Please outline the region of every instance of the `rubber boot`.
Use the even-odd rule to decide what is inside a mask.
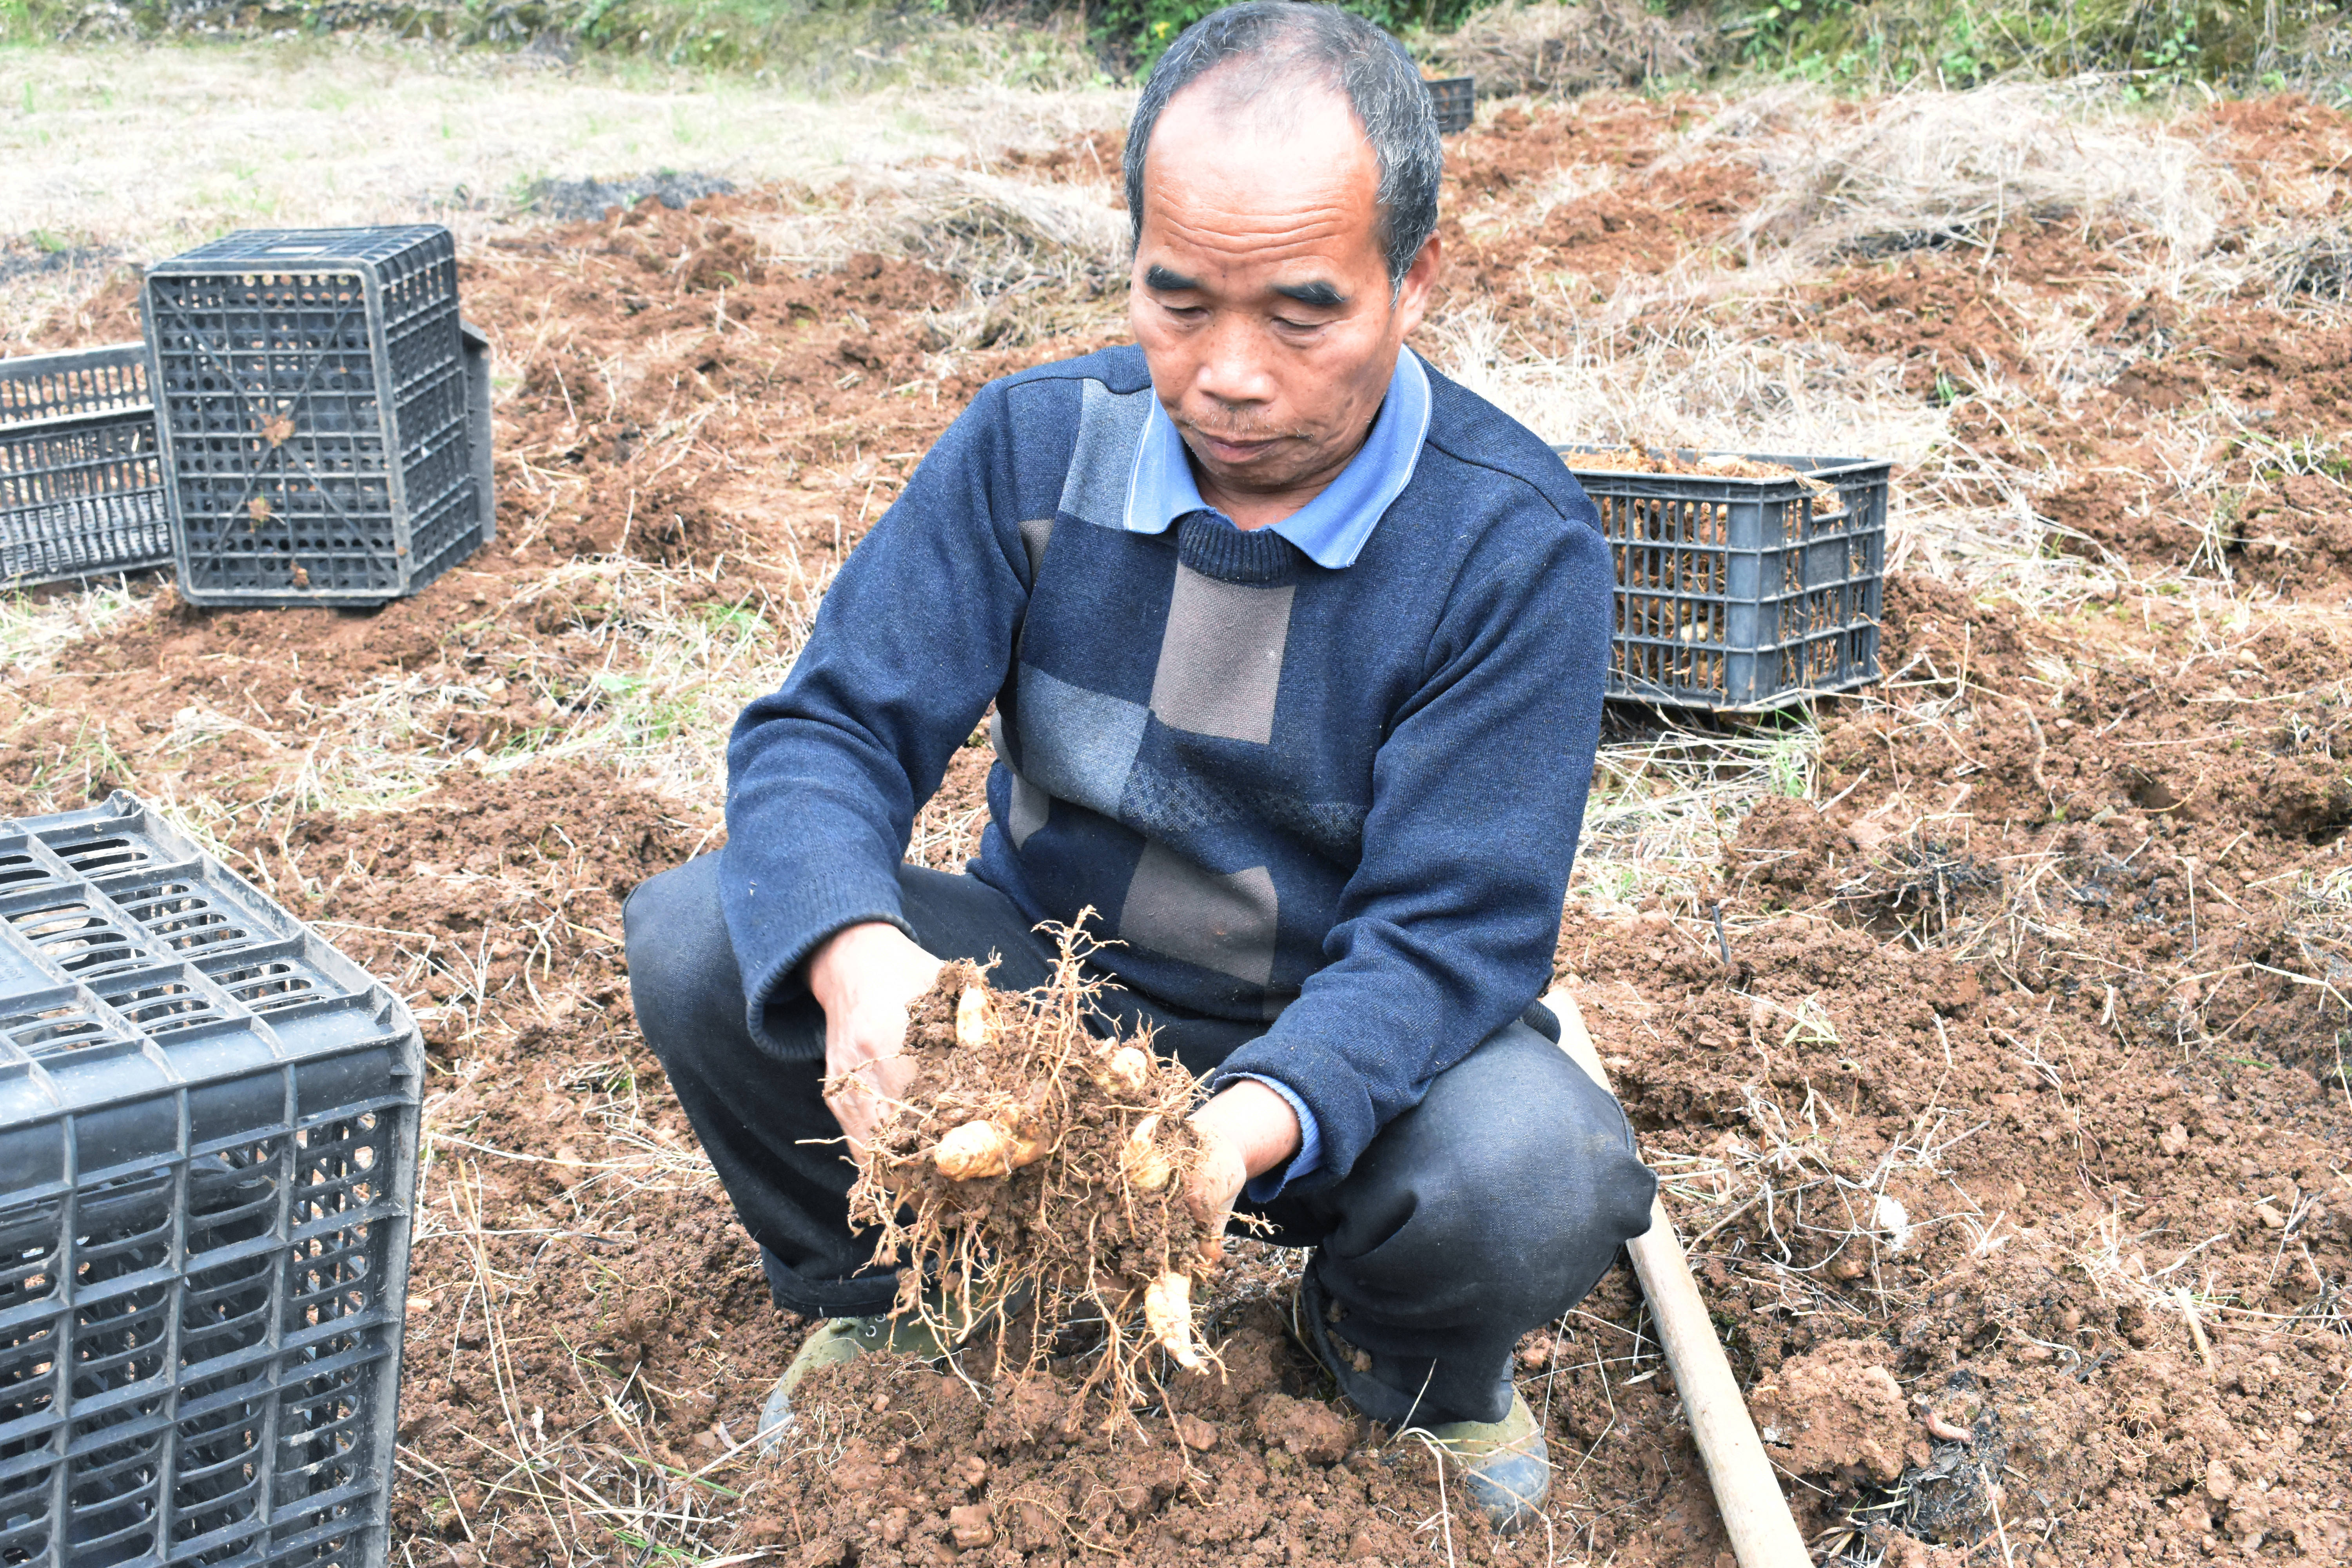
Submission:
[[[1538,1517],[1548,1496],[1551,1474],[1544,1436],[1523,1396],[1514,1392],[1511,1406],[1500,1423],[1455,1422],[1426,1427],[1429,1437],[1446,1451],[1462,1478],[1465,1493],[1499,1533],[1515,1534]]]
[[[796,1422],[791,1407],[792,1393],[810,1372],[877,1351],[941,1364],[963,1343],[1025,1304],[1034,1292],[1025,1288],[1015,1291],[1012,1300],[976,1307],[968,1313],[936,1291],[926,1292],[923,1312],[831,1319],[812,1331],[770,1391],[762,1408],[757,1442],[762,1457],[774,1457]]]
[[[1515,1533],[1534,1521],[1548,1497],[1551,1473],[1544,1435],[1524,1400],[1514,1389],[1510,1406],[1500,1422],[1428,1422],[1418,1399],[1378,1379],[1374,1358],[1348,1345],[1331,1331],[1330,1305],[1309,1268],[1302,1276],[1290,1317],[1294,1336],[1333,1377],[1343,1394],[1370,1418],[1402,1433],[1421,1433],[1446,1452],[1449,1468],[1461,1477],[1467,1497],[1499,1533]]]

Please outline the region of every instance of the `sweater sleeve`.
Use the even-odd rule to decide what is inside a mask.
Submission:
[[[1321,1167],[1297,1185],[1309,1191],[1343,1179],[1382,1126],[1420,1101],[1432,1079],[1528,1007],[1547,984],[1597,745],[1613,592],[1608,552],[1585,502],[1550,530],[1488,528],[1458,577],[1439,621],[1420,688],[1402,705],[1376,757],[1360,863],[1346,886],[1320,968],[1263,1037],[1240,1048],[1219,1068],[1211,1087],[1247,1075],[1286,1084],[1307,1104],[1320,1132]]]
[[[897,501],[855,550],[829,586],[806,642],[781,689],[749,705],[735,724],[728,748],[727,838],[720,863],[721,904],[743,978],[750,1031],[771,1049],[787,1049],[763,1025],[764,1009],[814,947],[848,924],[884,920],[907,931],[896,877],[919,805],[936,790],[953,752],[969,736],[1003,682],[1027,594],[1003,388],[987,387],[926,457]]]

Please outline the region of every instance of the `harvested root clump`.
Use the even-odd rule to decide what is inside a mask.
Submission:
[[[981,967],[961,960],[944,965],[936,986],[911,1009],[906,1052],[917,1074],[866,1147],[851,1200],[853,1220],[881,1228],[876,1260],[902,1267],[900,1310],[921,1311],[924,1280],[942,1288],[950,1326],[1000,1303],[1034,1302],[1033,1355],[1043,1356],[1061,1323],[1091,1319],[1105,1340],[1087,1384],[1108,1382],[1116,1399],[1131,1403],[1153,1383],[1148,1352],[1155,1346],[1189,1370],[1209,1364],[1194,1336],[1191,1301],[1193,1279],[1213,1266],[1213,1239],[1188,1209],[1184,1194],[1200,1149],[1188,1120],[1198,1085],[1178,1063],[1155,1056],[1146,1037],[1106,1041],[1087,1029],[1096,984],[1084,977],[1085,937],[1067,932],[1054,982],[1032,993],[993,990]]]

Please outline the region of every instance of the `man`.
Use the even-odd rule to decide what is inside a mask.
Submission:
[[[1034,927],[1094,910],[1114,1023],[1141,1023],[1207,1083],[1192,1205],[1213,1224],[1238,1207],[1309,1248],[1294,1321],[1345,1393],[1376,1421],[1422,1426],[1453,1448],[1478,1501],[1504,1529],[1524,1521],[1549,1487],[1542,1435],[1510,1380],[1517,1339],[1578,1301],[1647,1215],[1654,1187],[1619,1108],[1556,1047],[1558,1024],[1539,1007],[1592,763],[1612,606],[1609,561],[1591,503],[1538,438],[1402,350],[1437,278],[1440,147],[1426,89],[1388,37],[1335,6],[1236,5],[1188,29],[1154,71],[1133,117],[1124,168],[1135,237],[1129,347],[1026,372],[985,387],[842,570],[785,687],[745,710],[730,743],[729,845],[639,889],[625,915],[637,1016],[762,1257],[779,1306],[829,1319],[778,1384],[766,1421],[782,1426],[802,1372],[871,1346],[942,1352],[917,1325],[887,1318],[896,1277],[847,1225],[842,1135],[858,1141],[906,1080],[905,1014],[947,956],[1000,957],[999,984],[1043,984],[1054,948]],[[912,816],[992,701],[990,826],[965,877],[903,865]]]

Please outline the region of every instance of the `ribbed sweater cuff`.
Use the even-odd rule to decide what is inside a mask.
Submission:
[[[1279,1040],[1268,1036],[1240,1047],[1214,1070],[1211,1086],[1212,1092],[1240,1077],[1262,1077],[1278,1082],[1305,1105],[1317,1128],[1319,1159],[1312,1171],[1289,1175],[1283,1189],[1286,1193],[1318,1191],[1346,1176],[1380,1128],[1363,1069],[1315,1038]]]
[[[820,1059],[823,1053],[822,1035],[812,1051],[804,1036],[791,1041],[765,1028],[765,1013],[772,1003],[789,999],[807,987],[802,966],[814,951],[833,935],[851,925],[873,921],[891,924],[912,939],[915,934],[904,917],[896,876],[887,873],[878,878],[863,869],[848,874],[819,874],[794,881],[787,894],[770,902],[764,893],[755,893],[752,915],[760,957],[758,969],[746,974],[747,1026],[753,1038],[782,1059]]]

